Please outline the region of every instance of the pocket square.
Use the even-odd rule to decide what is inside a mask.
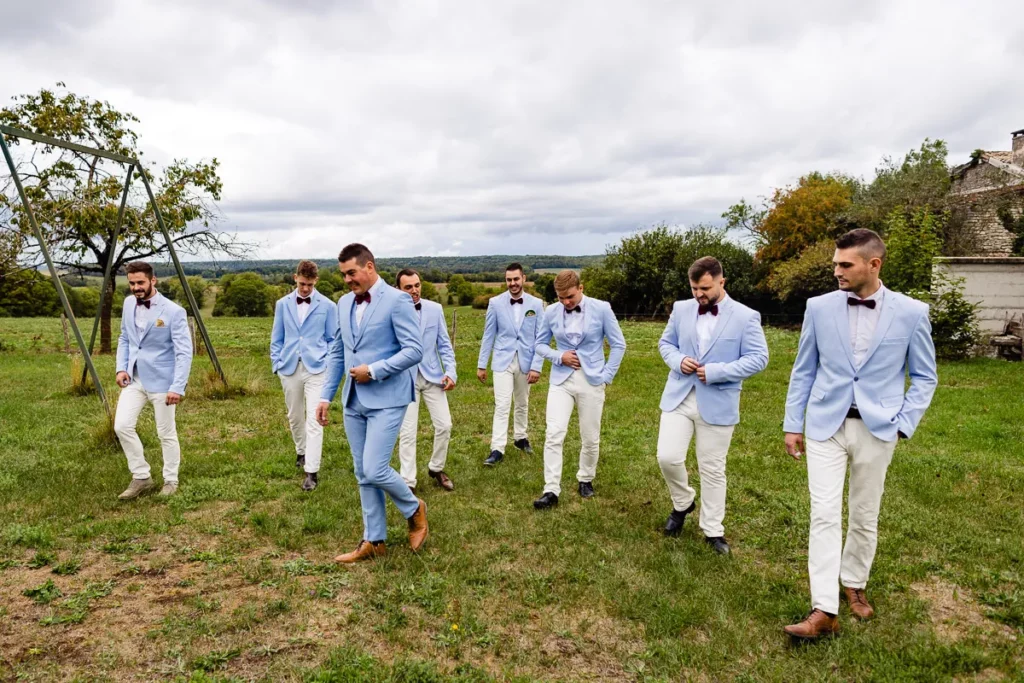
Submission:
[[[162,319],[158,318],[155,322],[155,326],[158,327],[164,327],[165,323]]]

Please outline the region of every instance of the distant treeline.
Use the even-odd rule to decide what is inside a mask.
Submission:
[[[533,255],[488,255],[484,256],[452,256],[440,257],[422,256],[403,258],[382,258],[377,260],[378,270],[396,272],[403,268],[414,268],[420,272],[424,280],[437,283],[447,282],[454,274],[463,275],[466,280],[477,282],[499,281],[503,279],[505,267],[512,262],[520,262],[528,274],[540,270],[569,268],[577,270],[601,264],[604,255],[580,256]],[[208,279],[217,279],[226,274],[241,272],[251,272],[270,277],[292,273],[299,259],[281,260],[228,261],[210,262],[184,262],[182,265],[187,275],[199,275]],[[175,272],[172,263],[153,263],[158,277],[173,276]],[[314,259],[321,269],[335,270],[337,266],[336,259]]]

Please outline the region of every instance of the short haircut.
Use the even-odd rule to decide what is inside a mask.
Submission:
[[[517,262],[512,262],[505,268],[505,272],[514,271],[518,271],[522,274],[526,273],[525,272],[523,266]]]
[[[578,273],[572,270],[567,269],[560,272],[556,277],[554,282],[554,286],[556,293],[562,293],[574,288],[579,288],[581,281]]]
[[[152,267],[149,263],[142,261],[135,261],[127,264],[125,268],[126,274],[142,273],[146,275],[146,277],[150,279],[154,278],[154,271]]]
[[[867,258],[878,258],[884,260],[886,255],[886,247],[882,239],[875,231],[864,228],[857,228],[847,232],[835,240],[836,249],[856,248]]]
[[[344,247],[341,251],[338,258],[339,264],[350,260],[355,259],[360,266],[364,266],[369,262],[376,262],[372,253],[365,245],[357,243],[353,243]]]
[[[312,279],[318,279],[318,267],[315,262],[308,260],[301,260],[297,266],[295,274],[301,277]]]
[[[688,277],[691,282],[697,282],[704,277],[705,274],[709,274],[714,278],[722,276],[724,271],[720,262],[715,258],[711,256],[706,256],[698,259],[688,268]]]
[[[410,277],[415,276],[419,277],[419,273],[414,269],[410,268],[406,268],[399,271],[396,275],[395,281],[396,283],[396,288],[401,289],[403,277]]]

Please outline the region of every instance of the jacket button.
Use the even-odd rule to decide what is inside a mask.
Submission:
[[[856,382],[859,381],[859,377],[854,377],[854,381]]]

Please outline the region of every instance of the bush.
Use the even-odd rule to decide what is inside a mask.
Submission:
[[[247,272],[243,273],[225,275],[221,280],[221,293],[217,298],[213,314],[217,316],[264,317],[271,314],[273,304],[276,299],[277,290],[272,288],[255,273]]]
[[[930,305],[929,317],[932,327],[932,335],[938,358],[948,360],[958,360],[970,357],[973,347],[979,342],[980,334],[977,319],[977,306],[968,301],[963,295],[963,279],[951,277],[942,270],[938,270],[933,274],[931,291],[913,290],[907,294]]]
[[[492,295],[487,294],[483,294],[475,297],[472,302],[472,308],[485,310],[488,307],[490,299],[493,298]]]
[[[421,298],[440,303],[440,297],[438,289],[434,284],[428,281],[421,280]]]
[[[900,292],[916,290],[930,290],[931,286],[934,258],[940,255],[942,247],[941,235],[945,216],[936,216],[926,206],[908,216],[900,210],[895,210],[887,217],[885,234],[887,254],[882,270],[882,278],[887,288]]]
[[[837,286],[832,261],[835,250],[834,241],[826,239],[804,249],[797,258],[776,264],[767,280],[767,286],[781,301],[802,300],[835,290]]]

